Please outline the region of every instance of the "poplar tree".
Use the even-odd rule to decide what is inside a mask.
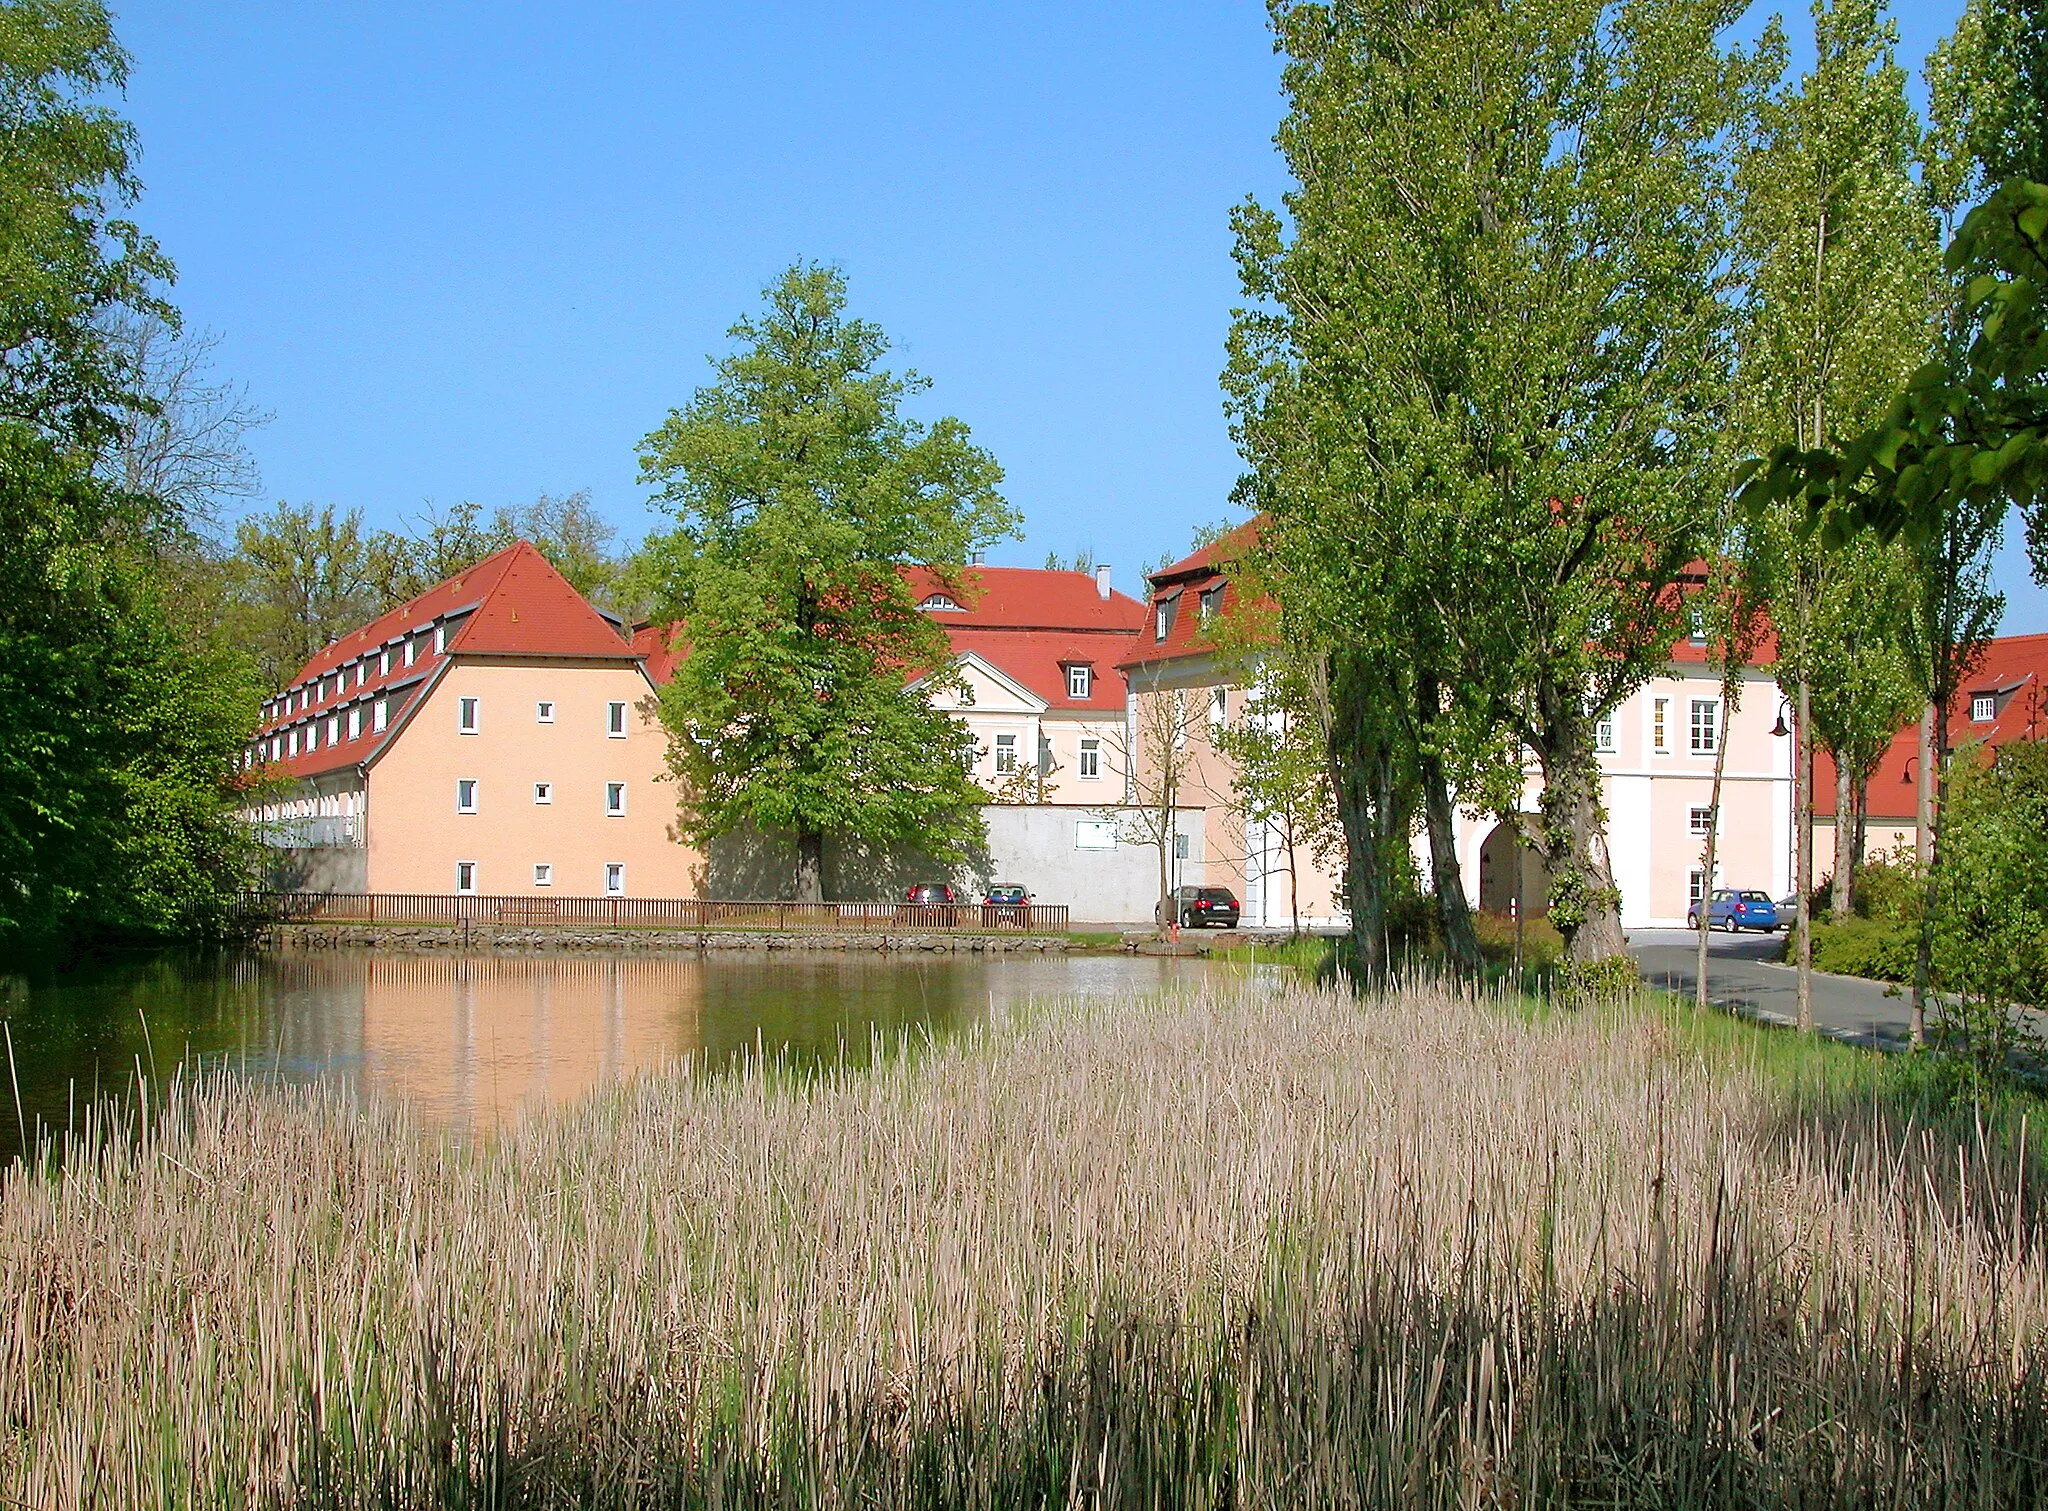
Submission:
[[[1293,621],[1331,647],[1335,785],[1346,828],[1354,925],[1387,855],[1407,843],[1406,782],[1447,739],[1439,715],[1456,709],[1487,744],[1501,731],[1534,754],[1545,784],[1536,838],[1551,875],[1551,912],[1576,967],[1624,953],[1594,749],[1596,721],[1664,662],[1681,607],[1675,585],[1701,548],[1727,473],[1720,449],[1731,363],[1729,188],[1724,141],[1750,105],[1754,65],[1720,41],[1741,7],[1724,0],[1531,3],[1274,0],[1271,9],[1290,107],[1278,139],[1298,184],[1279,212],[1249,201],[1236,212],[1237,253],[1248,304],[1235,323],[1227,382],[1251,476],[1246,497],[1270,511]],[[1424,780],[1421,803],[1447,814],[1443,780]]]
[[[764,309],[731,327],[735,349],[714,364],[717,377],[640,443],[641,472],[679,525],[648,540],[637,572],[684,654],[661,702],[686,830],[700,844],[746,827],[795,837],[797,900],[822,900],[822,843],[831,834],[883,845],[912,842],[936,860],[959,859],[980,836],[983,793],[966,772],[966,731],[905,684],[918,673],[949,674],[952,654],[943,630],[919,610],[900,569],[912,563],[962,569],[978,549],[1016,530],[1016,515],[998,493],[1002,470],[952,416],[924,424],[902,413],[926,380],[882,367],[889,343],[876,325],[847,316],[845,278],[831,267],[798,263],[764,290]]]

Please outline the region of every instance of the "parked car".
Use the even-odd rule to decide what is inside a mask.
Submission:
[[[983,905],[983,920],[984,924],[1024,926],[1028,924],[1033,895],[1021,884],[999,882],[989,885]]]
[[[1172,901],[1172,922],[1182,927],[1200,927],[1221,926],[1234,929],[1239,925],[1241,909],[1238,900],[1228,888],[1183,886],[1175,890]],[[1155,910],[1156,920],[1162,924],[1168,923],[1167,904],[1163,902]]]
[[[939,927],[951,927],[957,922],[960,893],[947,882],[915,884],[906,893],[906,905],[897,909],[899,922]]]
[[[1709,928],[1718,927],[1734,933],[1746,928],[1774,932],[1779,926],[1778,909],[1765,891],[1719,888],[1711,893],[1708,902]],[[1687,927],[1697,927],[1698,909],[1696,903],[1688,913]]]

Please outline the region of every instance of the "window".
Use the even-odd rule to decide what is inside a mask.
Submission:
[[[458,732],[465,734],[477,734],[479,729],[479,699],[475,697],[463,697],[458,700]]]
[[[403,652],[403,665],[409,667],[414,664],[417,654],[417,638],[409,637],[404,641]]]
[[[478,810],[478,779],[457,779],[457,812],[465,814],[475,814]]]
[[[1689,810],[1689,831],[1693,836],[1704,837],[1709,833],[1712,821],[1713,811],[1710,806],[1691,806]]]
[[[1155,641],[1162,642],[1167,639],[1173,625],[1175,600],[1169,599],[1159,602],[1155,612]]]
[[[1970,718],[1975,723],[1991,722],[1996,716],[1996,701],[1995,694],[1977,694],[1972,697]]]
[[[1714,754],[1718,747],[1719,727],[1719,702],[1712,699],[1693,699],[1690,704],[1689,735],[1689,748],[1692,754]]]
[[[1101,776],[1100,761],[1100,750],[1101,742],[1099,738],[1083,738],[1079,743],[1078,770],[1079,779],[1098,780]]]
[[[295,728],[288,733],[287,752],[289,756],[297,756],[299,749],[299,731]]]
[[[1602,753],[1614,753],[1617,748],[1614,716],[1610,713],[1597,718],[1595,728],[1595,750]]]
[[[552,878],[552,865],[547,863],[536,863],[533,868],[534,886],[539,887],[551,886]]]
[[[1227,690],[1220,686],[1212,690],[1209,712],[1209,721],[1212,726],[1221,727],[1227,722]]]
[[[1190,836],[1185,833],[1177,833],[1174,837],[1174,858],[1179,859],[1188,859],[1190,851]]]
[[[995,736],[995,772],[999,775],[1013,774],[1017,769],[1017,736],[1013,734]]]
[[[607,896],[622,896],[625,892],[625,868],[624,863],[605,863],[604,870],[604,891]]]
[[[438,622],[434,629],[434,649],[437,654],[445,651],[447,639],[447,625]]]
[[[551,701],[539,701],[536,705],[536,722],[542,724],[552,724],[555,719],[555,704]]]
[[[1112,820],[1081,819],[1077,823],[1075,845],[1077,849],[1090,850],[1113,850],[1117,844],[1116,822]]]
[[[326,738],[326,744],[330,748],[339,743],[340,737],[340,715],[330,715],[327,721]]]
[[[1206,625],[1213,621],[1221,611],[1224,592],[1224,586],[1220,584],[1201,593],[1198,600],[1198,624]]]
[[[963,681],[959,686],[957,698],[958,705],[962,707],[972,707],[976,705],[977,697],[974,686],[970,683]]]
[[[1087,699],[1090,695],[1092,680],[1092,668],[1086,665],[1071,665],[1066,668],[1068,697],[1075,699]]]
[[[622,782],[609,782],[605,786],[606,803],[606,816],[623,816],[626,811],[626,784]]]
[[[1701,870],[1696,869],[1688,871],[1688,909],[1697,909],[1705,893],[1704,874]]]
[[[934,593],[920,603],[918,607],[925,610],[946,611],[960,610],[962,606],[949,595],[942,593]]]
[[[391,669],[391,648],[387,646],[381,649],[379,657],[379,675],[388,674]]]
[[[476,892],[477,863],[473,861],[458,861],[456,865],[456,892],[461,893],[472,893]]]
[[[352,741],[360,737],[362,730],[362,710],[359,706],[350,708],[347,717],[347,738]]]
[[[380,698],[373,704],[372,715],[372,727],[374,732],[381,732],[386,728],[388,719],[388,699]]]
[[[1670,747],[1669,742],[1668,717],[1670,700],[1666,698],[1655,698],[1652,705],[1652,746],[1656,753],[1669,753]]]
[[[533,802],[538,805],[550,805],[552,801],[552,783],[544,781],[538,781],[533,784]]]
[[[624,738],[626,734],[626,703],[622,701],[614,701],[607,704],[607,735],[612,738]]]

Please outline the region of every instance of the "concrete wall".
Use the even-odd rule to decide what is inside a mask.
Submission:
[[[1159,853],[1156,844],[1140,842],[1139,815],[1130,809],[1049,805],[991,806],[983,810],[989,829],[990,880],[1022,883],[1042,903],[1067,905],[1075,922],[1150,924],[1159,898]],[[1182,808],[1176,815],[1176,830],[1187,841],[1188,857],[1178,860],[1175,884],[1233,884],[1229,879],[1209,876],[1204,841],[1204,812],[1198,808]],[[1083,848],[1082,825],[1112,824],[1118,840],[1112,848]]]

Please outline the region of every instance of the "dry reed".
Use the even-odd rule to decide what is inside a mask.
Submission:
[[[1797,1108],[1758,1070],[1685,1055],[1653,1015],[1529,1019],[1422,985],[1365,1004],[1299,987],[1245,986],[1150,999],[1060,1003],[857,1073],[664,1075],[528,1121],[476,1147],[325,1095],[210,1082],[178,1091],[133,1140],[108,1139],[42,1174],[17,1169],[0,1192],[0,1288],[9,1314],[0,1372],[0,1496],[35,1507],[196,1504],[788,1505],[2034,1504],[2048,1454],[2043,1257],[2019,1153],[1898,1123],[1875,1103]]]

